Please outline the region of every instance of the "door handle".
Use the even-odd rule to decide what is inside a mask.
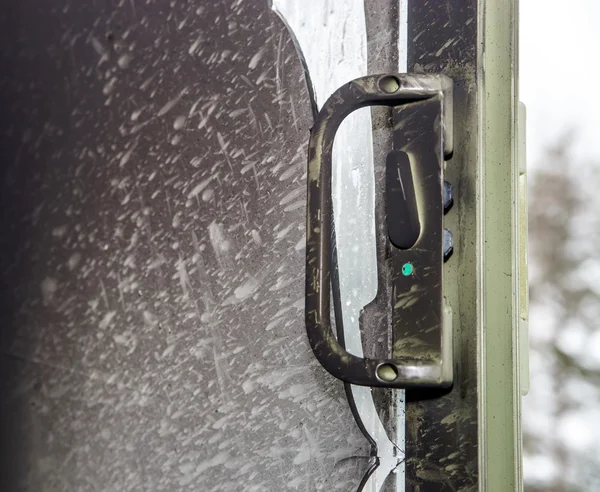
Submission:
[[[452,194],[444,180],[444,159],[452,153],[452,80],[443,75],[409,74],[384,74],[364,77],[349,82],[332,94],[319,113],[311,130],[308,153],[307,206],[306,291],[305,319],[308,338],[315,356],[328,372],[345,382],[358,385],[397,388],[449,388],[453,383],[452,331],[451,310],[443,296],[443,265],[452,249],[451,234],[443,228],[443,215]],[[388,359],[361,358],[348,352],[332,330],[330,318],[331,281],[333,276],[332,239],[333,235],[331,183],[332,177],[332,148],[337,129],[347,115],[365,106],[388,106],[393,108],[394,118],[393,140],[394,148],[388,155],[386,165],[386,217],[377,219],[387,221],[386,260],[377,268],[388,268],[392,286],[390,303],[393,338],[392,356]],[[341,333],[342,316],[337,316],[337,329]],[[408,123],[412,131],[405,132]]]

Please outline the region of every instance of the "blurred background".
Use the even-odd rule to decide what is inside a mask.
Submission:
[[[530,347],[531,391],[523,400],[524,470],[527,491],[600,491],[600,295],[600,131],[600,100],[594,95],[600,72],[597,54],[600,50],[600,31],[596,25],[600,15],[600,3],[596,0],[520,0],[520,97],[527,107],[529,203]]]

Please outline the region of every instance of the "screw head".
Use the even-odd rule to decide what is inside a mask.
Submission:
[[[378,378],[383,381],[390,382],[395,380],[398,376],[398,371],[396,367],[391,364],[385,363],[376,368]]]
[[[400,87],[400,82],[397,77],[391,75],[382,77],[379,81],[379,88],[384,92],[388,94],[392,94],[396,92]]]

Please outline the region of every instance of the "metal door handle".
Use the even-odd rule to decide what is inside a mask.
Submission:
[[[311,132],[308,154],[308,192],[305,319],[308,338],[314,354],[327,371],[343,381],[357,385],[402,388],[446,388],[452,385],[453,378],[451,310],[444,300],[442,289],[442,266],[448,251],[449,236],[443,228],[444,198],[444,158],[452,153],[452,80],[442,75],[404,74],[382,74],[355,79],[334,92],[319,113]],[[330,308],[332,261],[332,202],[331,191],[333,142],[337,129],[347,115],[364,106],[391,106],[396,114],[400,107],[414,107],[409,116],[414,119],[417,114],[424,126],[417,138],[403,135],[404,124],[394,123],[394,150],[389,154],[386,166],[387,178],[388,265],[393,283],[392,314],[394,345],[392,359],[362,358],[348,353],[333,333],[330,320]]]

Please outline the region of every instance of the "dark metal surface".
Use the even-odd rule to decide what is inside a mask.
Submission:
[[[409,156],[403,151],[392,151],[387,155],[386,164],[386,212],[389,240],[397,249],[409,249],[415,245],[421,233],[421,227],[412,170]]]
[[[443,158],[446,143],[442,137],[452,131],[442,111],[445,103],[451,119],[451,81],[434,76],[416,76],[408,74],[370,76],[355,80],[337,90],[325,104],[315,121],[309,146],[306,293],[306,321],[308,337],[316,357],[331,374],[347,382],[360,385],[390,387],[448,387],[452,381],[452,366],[447,337],[443,337],[444,319],[441,279],[442,254]],[[399,106],[403,104],[417,112],[410,118],[425,122],[424,126],[416,125],[417,146],[408,133],[397,145],[416,153],[420,209],[424,230],[414,250],[402,252],[394,248],[386,252],[385,263],[389,254],[391,280],[394,284],[393,309],[403,315],[394,316],[394,327],[399,332],[408,325],[416,325],[410,334],[402,330],[393,351],[394,359],[365,359],[348,353],[335,337],[330,325],[330,298],[332,217],[331,210],[331,157],[334,138],[338,127],[345,117],[356,109],[369,105]],[[414,277],[401,274],[402,264],[411,260],[416,268]],[[399,129],[407,123],[399,119]],[[397,328],[401,318],[405,321]]]
[[[4,491],[99,490],[198,491],[355,490],[368,466],[369,447],[355,424],[343,394],[343,385],[324,374],[312,355],[303,326],[306,141],[312,121],[301,65],[285,28],[264,2],[258,2],[11,0],[1,8],[0,99],[1,215],[0,489]]]
[[[404,151],[410,155],[418,196],[418,207],[422,225],[422,231],[418,241],[413,248],[404,251],[391,248],[388,259],[393,287],[391,303],[392,310],[393,354],[395,358],[408,357],[420,360],[439,360],[442,356],[444,320],[443,273],[443,177],[444,153],[441,123],[442,100],[437,98],[419,103],[394,108],[394,142],[395,151]],[[410,262],[414,271],[409,275],[404,274],[402,266]],[[387,223],[393,219],[388,212]]]
[[[454,255],[444,266],[444,293],[454,312],[454,338],[455,382],[451,392],[439,398],[423,400],[423,395],[407,391],[406,424],[406,490],[410,492],[463,491],[478,491],[478,413],[477,346],[481,335],[477,329],[478,296],[477,283],[476,189],[477,163],[477,67],[476,62],[478,13],[476,0],[451,2],[437,1],[408,3],[408,71],[430,73],[443,73],[454,80],[454,154],[446,164],[445,177],[454,187],[454,205],[443,222],[455,234]]]

